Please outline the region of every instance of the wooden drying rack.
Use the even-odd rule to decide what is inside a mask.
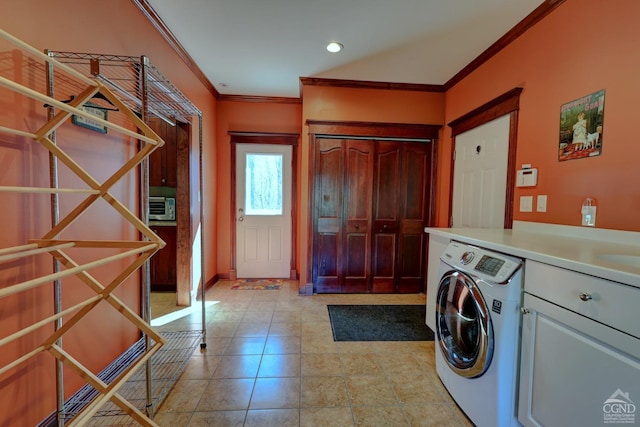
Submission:
[[[156,332],[137,314],[112,293],[165,244],[147,225],[109,192],[112,186],[135,168],[156,149],[165,143],[162,139],[106,87],[96,80],[87,77],[5,32],[0,29],[0,36],[31,56],[63,71],[87,86],[68,103],[64,103],[20,84],[0,76],[0,86],[19,94],[53,107],[57,110],[54,116],[34,133],[0,126],[0,132],[33,139],[64,164],[87,185],[89,189],[76,189],[0,186],[0,192],[47,193],[86,193],[87,197],[39,239],[33,239],[23,245],[0,249],[0,263],[41,254],[48,253],[65,268],[61,271],[0,288],[0,299],[42,286],[51,285],[53,281],[72,276],[76,277],[94,291],[95,295],[8,336],[0,338],[0,347],[66,317],[64,324],[42,342],[39,346],[4,366],[0,367],[0,375],[41,353],[48,352],[79,375],[99,393],[93,401],[70,421],[69,425],[84,425],[106,402],[111,401],[142,426],[158,426],[152,420],[117,393],[118,389],[142,366],[155,354],[164,343],[164,339]],[[150,344],[144,354],[108,385],[57,344],[58,340],[102,301],[107,302],[150,338]],[[100,125],[130,137],[136,142],[143,141],[142,148],[101,184],[77,163],[51,139],[52,134],[73,115],[89,118]],[[99,199],[104,199],[126,220],[134,226],[147,240],[133,241],[61,240],[57,237]],[[98,93],[107,99],[136,126],[140,133],[88,114],[81,107]],[[136,255],[135,260],[109,283],[103,284],[88,273],[91,269]],[[79,265],[65,251],[71,248],[99,248],[120,249],[124,252]]]

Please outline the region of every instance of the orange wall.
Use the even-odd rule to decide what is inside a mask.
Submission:
[[[251,102],[232,100],[218,101],[217,112],[216,138],[217,144],[217,175],[216,179],[217,221],[217,232],[215,241],[217,245],[217,271],[221,277],[228,277],[231,259],[230,249],[232,220],[229,202],[231,198],[231,152],[229,131],[300,133],[301,111],[301,103],[263,102]]]
[[[350,121],[362,121],[396,123],[433,124],[444,124],[444,93],[421,92],[350,88],[342,88],[319,86],[303,86],[303,113],[302,117],[303,131],[301,148],[300,197],[301,201],[298,232],[299,238],[300,287],[302,287],[312,279],[307,277],[309,237],[309,212],[308,208],[309,192],[309,145],[308,128],[305,124],[307,120]]]
[[[216,240],[218,249],[217,270],[221,277],[228,277],[231,256],[230,251],[231,213],[229,207],[231,186],[230,141],[228,131],[283,132],[301,133],[298,165],[299,177],[297,197],[299,201],[298,216],[298,269],[301,286],[306,283],[308,232],[308,182],[309,171],[308,128],[304,123],[309,120],[375,121],[397,123],[440,124],[444,123],[444,93],[438,93],[366,89],[336,88],[316,86],[304,86],[303,103],[246,102],[226,100],[217,102],[217,165],[216,194],[218,218]]]
[[[214,138],[215,122],[215,99],[172,50],[130,0],[113,0],[102,2],[11,0],[0,16],[0,28],[42,51],[46,49],[136,56],[145,55],[203,112],[205,204],[209,232],[215,229],[214,203],[206,192],[213,190],[216,174]],[[54,365],[52,356],[43,354],[9,373],[0,375],[0,425],[34,425],[55,409]],[[138,338],[137,333],[115,310],[103,303],[64,343],[65,348],[97,372]],[[46,197],[3,193],[3,209],[0,213],[0,220],[6,225],[0,239],[0,249],[26,243],[27,239],[41,236],[49,227],[49,204]],[[0,185],[48,186],[48,157],[26,140],[1,134],[0,139]],[[108,176],[110,170],[130,156],[131,144],[109,135],[109,142],[86,151],[91,132],[83,131],[80,136],[71,134],[59,139],[69,146],[84,167],[99,176]],[[2,337],[50,314],[53,310],[51,288],[0,300],[0,312],[2,316]],[[106,238],[107,230],[114,231],[122,239],[133,239],[136,234],[102,202],[101,208],[92,209],[89,216],[75,224],[85,230],[79,234],[97,239]],[[15,98],[0,89],[0,125],[37,129],[36,121],[20,112],[20,108],[29,109],[36,119],[45,112],[37,102],[15,105]],[[52,269],[49,256],[0,266],[0,283],[16,283]],[[127,176],[114,188],[114,195],[134,209],[137,202],[136,178]],[[22,348],[2,348],[0,362],[3,366],[11,357],[32,350],[48,334],[40,333],[21,341]],[[134,276],[116,294],[134,308],[139,306],[139,287]],[[86,295],[85,287],[70,280],[64,283],[63,298],[66,307],[81,294]],[[70,395],[84,382],[74,374],[66,372],[66,396]],[[4,66],[13,61],[10,47],[2,42],[0,49]],[[98,269],[95,274],[102,278],[112,277],[117,269],[110,264],[107,268]],[[206,240],[207,260],[215,260],[217,249],[211,240]],[[192,143],[197,157],[198,123],[195,119]],[[207,275],[212,277],[216,273],[213,262],[208,264]],[[63,202],[62,211],[70,206]]]
[[[637,121],[636,102],[640,95],[638,76],[640,61],[636,46],[640,36],[640,3],[636,0],[619,0],[613,3],[596,0],[567,0],[552,13],[485,64],[446,93],[446,123],[515,87],[523,87],[519,114],[517,164],[529,163],[538,168],[538,186],[533,188],[515,188],[515,219],[567,225],[580,225],[582,200],[587,197],[596,198],[598,207],[596,226],[601,228],[640,231],[640,169],[637,164],[640,154],[640,146],[635,139]],[[606,89],[602,154],[597,157],[558,162],[560,105],[600,90]],[[446,226],[449,198],[449,159],[451,154],[450,130],[447,126],[439,158],[438,220],[440,226]],[[546,195],[548,195],[548,211],[544,213],[518,213],[520,195],[534,195]]]

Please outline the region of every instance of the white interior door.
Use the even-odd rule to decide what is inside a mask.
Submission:
[[[510,124],[510,114],[501,117],[456,136],[455,141],[454,178],[452,206],[452,223],[454,227],[493,228],[504,228],[504,223]]]
[[[291,199],[292,177],[292,147],[287,145],[255,144],[236,144],[236,270],[238,278],[288,278],[290,273],[291,245]]]

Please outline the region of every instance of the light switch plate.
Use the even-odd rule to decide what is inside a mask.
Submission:
[[[537,203],[536,208],[537,212],[546,212],[547,210],[547,195],[538,195],[537,198]]]
[[[533,196],[521,196],[520,199],[520,212],[532,212],[533,210]]]

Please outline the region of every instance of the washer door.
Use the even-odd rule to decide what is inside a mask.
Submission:
[[[472,378],[481,376],[489,367],[493,353],[494,340],[490,314],[484,299],[474,280],[463,272],[455,271],[449,271],[443,275],[440,281],[436,302],[436,320],[437,338],[441,352],[448,366],[457,374],[464,377]]]

